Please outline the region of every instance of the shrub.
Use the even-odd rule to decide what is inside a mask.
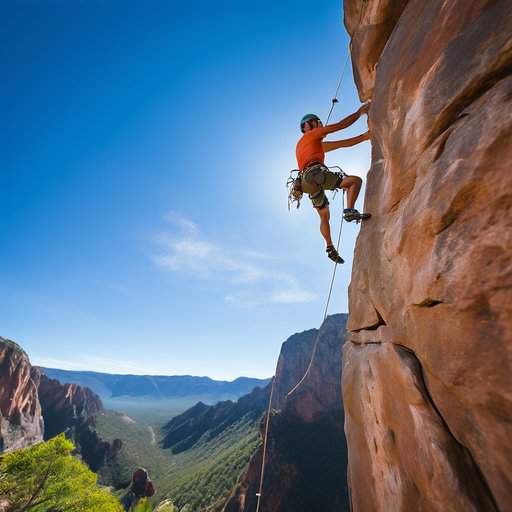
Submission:
[[[74,449],[73,443],[62,434],[46,442],[41,442],[30,447],[5,454],[0,457],[0,498],[7,503],[6,512],[45,512],[51,510],[55,512],[98,512],[122,512],[121,503],[107,491],[97,486],[97,476],[82,463],[71,455]]]

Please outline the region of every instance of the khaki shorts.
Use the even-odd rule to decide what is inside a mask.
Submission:
[[[302,189],[304,193],[308,193],[314,207],[318,209],[321,209],[330,204],[324,191],[327,190],[333,190],[338,189],[342,179],[339,175],[328,170],[326,166],[322,164],[315,164],[305,169],[302,173]]]

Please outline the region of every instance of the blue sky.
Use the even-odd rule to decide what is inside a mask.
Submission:
[[[316,2],[312,0],[240,2],[33,1],[5,3],[2,19],[2,108],[5,126],[1,138],[0,229],[0,335],[20,342],[34,363],[55,367],[127,373],[190,374],[232,379],[240,375],[266,377],[273,373],[281,343],[292,333],[320,325],[332,270],[318,230],[318,217],[306,198],[300,210],[288,212],[285,183],[289,170],[295,167],[295,145],[299,137],[298,122],[303,113],[315,112],[325,119],[345,59],[349,40],[342,24],[342,1]],[[338,271],[330,312],[347,312],[347,290],[358,227],[345,223],[342,252],[346,262]],[[347,172],[365,177],[370,162],[368,143],[328,154],[328,163],[341,165]],[[359,105],[349,65],[332,120],[336,120],[356,110]],[[333,232],[337,233],[342,201],[339,194],[332,204]],[[339,135],[343,137],[366,131],[365,119]]]

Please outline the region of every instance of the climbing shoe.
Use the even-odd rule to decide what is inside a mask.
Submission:
[[[341,264],[345,263],[344,262],[344,261],[338,253],[335,247],[333,246],[328,246],[326,249],[327,254],[330,259],[336,263]]]
[[[356,209],[348,208],[343,210],[343,218],[348,222],[356,221],[357,222],[367,219],[371,217],[371,214],[365,213],[361,213]]]

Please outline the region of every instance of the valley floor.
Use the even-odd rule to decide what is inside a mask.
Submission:
[[[102,438],[110,442],[119,437],[124,444],[115,460],[100,473],[105,483],[120,485],[129,483],[132,472],[139,466],[147,468],[157,490],[154,500],[155,504],[169,498],[180,508],[188,504],[190,512],[219,510],[259,444],[258,422],[244,418],[216,436],[205,435],[191,448],[179,454],[173,454],[171,449],[163,449],[161,445],[163,421],[159,414],[150,414],[147,409],[144,415],[138,414],[129,415],[111,410],[107,410],[97,416],[96,429]]]

